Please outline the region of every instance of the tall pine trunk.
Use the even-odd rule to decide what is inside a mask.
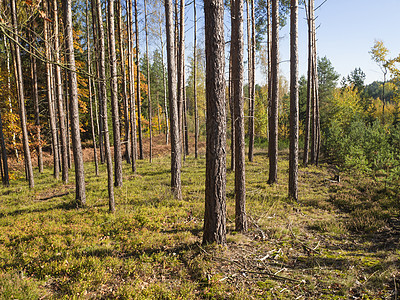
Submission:
[[[76,197],[77,203],[81,206],[85,206],[86,202],[86,192],[83,159],[80,132],[79,116],[78,93],[77,78],[75,61],[73,33],[72,12],[72,0],[63,0],[63,6],[65,30],[66,50],[66,59],[69,69],[69,85],[71,93],[70,103],[71,127],[72,146],[74,158],[76,191]]]
[[[15,45],[15,54],[16,74],[17,74],[16,79],[17,82],[20,113],[21,126],[23,138],[23,146],[25,161],[26,173],[30,188],[34,188],[34,180],[30,149],[29,146],[29,138],[28,134],[25,104],[24,89],[23,82],[22,65],[20,53],[17,17],[16,6],[15,0],[11,0],[11,9],[13,28],[14,37]]]
[[[152,162],[152,113],[151,94],[151,89],[150,84],[151,80],[150,67],[149,53],[148,38],[147,14],[147,9],[146,0],[144,0],[145,20],[145,25],[146,45],[146,49],[147,69],[147,88],[148,108],[149,128],[149,161]]]
[[[7,152],[5,144],[4,136],[3,131],[3,127],[1,111],[0,109],[0,142],[1,158],[0,162],[2,171],[2,182],[4,186],[9,186],[9,178],[8,167],[7,156]]]
[[[180,199],[182,198],[181,183],[181,155],[178,114],[177,97],[177,81],[175,47],[174,41],[172,0],[165,0],[166,31],[167,39],[167,53],[168,75],[168,86],[170,110],[170,122],[171,144],[171,189],[175,198]]]
[[[102,120],[104,131],[104,142],[105,158],[107,165],[108,193],[109,197],[109,212],[115,212],[115,205],[114,192],[112,162],[108,124],[107,94],[106,83],[106,77],[105,54],[105,37],[103,25],[102,9],[101,4],[101,0],[91,0],[96,2],[96,10],[98,33],[99,45],[99,49],[98,49],[100,57],[99,61],[100,87],[99,96],[101,104],[100,104],[102,116]]]
[[[137,101],[138,128],[139,148],[139,159],[143,161],[143,143],[142,132],[141,111],[141,100],[140,81],[141,83],[140,74],[140,58],[139,37],[138,12],[137,5],[137,0],[134,0],[135,16],[136,46],[136,63],[137,67],[136,80],[136,85],[137,83],[136,89],[137,97],[136,95]]]
[[[204,0],[205,24],[205,40],[206,62],[206,103],[207,111],[206,130],[207,134],[206,143],[206,172],[205,195],[205,207],[204,226],[203,243],[209,243],[226,244],[226,122],[225,99],[225,57],[224,50],[225,46],[224,37],[224,4],[222,0]]]
[[[278,168],[277,164],[278,160],[278,116],[279,94],[279,55],[278,51],[279,47],[279,0],[272,0],[272,38],[271,61],[271,100],[269,124],[269,178],[268,183],[273,184],[277,182],[278,176]]]
[[[57,131],[56,119],[55,108],[55,99],[53,98],[52,81],[53,76],[52,72],[51,59],[51,53],[49,37],[49,22],[44,18],[44,39],[45,45],[46,67],[47,91],[49,114],[50,126],[52,142],[52,148],[54,177],[57,179],[59,178],[59,157]],[[43,1],[43,8],[46,15],[49,15],[49,12],[47,0]]]
[[[58,4],[57,0],[53,0],[53,9],[54,15],[53,19],[54,29],[54,41],[55,63],[55,71],[56,95],[58,107],[58,112],[60,128],[61,154],[62,176],[62,182],[67,183],[69,179],[69,175],[68,173],[69,169],[68,162],[67,141],[66,132],[67,130],[64,104],[63,97],[63,90],[62,77],[60,63],[61,63],[60,56],[59,27],[58,8]]]
[[[121,148],[120,125],[119,113],[118,96],[118,85],[117,62],[115,44],[115,34],[114,3],[115,0],[108,0],[108,17],[109,25],[108,23],[109,44],[110,48],[109,51],[110,55],[111,83],[111,95],[112,117],[113,130],[114,154],[114,173],[115,178],[114,185],[118,187],[122,186],[122,157]]]
[[[197,160],[198,156],[198,151],[199,129],[198,111],[197,94],[197,17],[196,4],[196,0],[193,0],[194,20],[194,55],[194,60],[193,81],[194,105],[195,137],[195,157]]]
[[[289,174],[289,197],[297,201],[298,199],[298,151],[299,129],[299,95],[298,72],[298,0],[291,0],[290,37],[291,50],[290,59],[290,129]]]
[[[254,154],[254,109],[253,80],[253,75],[254,71],[253,66],[253,49],[252,28],[252,24],[254,23],[253,16],[251,16],[253,8],[253,1],[255,0],[250,0],[246,0],[247,6],[246,4],[247,12],[247,29],[248,51],[248,85],[249,117],[249,121],[248,126],[249,147],[248,158],[252,163]],[[251,1],[251,9],[249,6],[249,1]]]
[[[235,230],[241,232],[247,232],[247,220],[245,208],[246,197],[245,180],[245,140],[244,107],[243,84],[243,76],[244,72],[243,61],[244,61],[243,56],[244,49],[243,42],[243,0],[233,0],[232,5],[231,12],[233,16],[231,25],[232,27],[231,45],[232,64],[232,85],[235,127],[235,197],[236,201],[235,206]]]

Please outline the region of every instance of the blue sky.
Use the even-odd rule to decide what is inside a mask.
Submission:
[[[376,40],[382,40],[390,52],[389,56],[394,57],[400,53],[400,0],[328,0],[316,13],[316,25],[320,26],[317,32],[317,50],[320,57],[326,56],[332,63],[335,69],[342,77],[347,75],[356,68],[360,67],[366,75],[366,83],[370,83],[376,80],[382,80],[382,74],[377,64],[371,60],[370,50]],[[299,13],[299,37],[300,75],[306,74],[307,68],[307,28],[303,8]],[[289,25],[280,31],[280,43],[281,60],[289,60]],[[281,63],[281,69],[284,76],[289,79],[289,63]],[[316,0],[316,7],[324,1]],[[258,82],[263,82],[261,77]]]

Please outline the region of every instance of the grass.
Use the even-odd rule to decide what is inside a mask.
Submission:
[[[356,178],[343,174],[341,183],[330,182],[334,173],[329,166],[299,168],[299,204],[287,198],[288,163],[286,151],[282,151],[279,163],[279,183],[273,186],[268,185],[268,160],[265,153],[258,149],[253,162],[246,164],[247,209],[249,218],[249,233],[241,234],[234,231],[234,173],[228,172],[227,180],[227,247],[201,245],[204,208],[204,187],[205,159],[186,158],[182,171],[183,200],[174,200],[170,193],[169,157],[154,158],[152,165],[146,161],[138,161],[138,173],[132,174],[128,165],[124,164],[124,187],[115,189],[117,213],[108,214],[105,166],[100,166],[101,176],[95,177],[93,163],[86,163],[87,208],[75,209],[73,184],[65,185],[53,179],[49,167],[41,174],[35,173],[36,187],[30,190],[21,173],[15,170],[10,188],[0,187],[0,299],[104,299],[108,298],[127,299],[346,299],[350,296],[366,299],[383,299],[392,297],[400,279],[399,271],[400,259],[399,243],[400,231],[398,189],[385,187],[369,178]],[[75,180],[71,171],[71,183]]]

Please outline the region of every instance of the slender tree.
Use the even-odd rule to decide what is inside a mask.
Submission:
[[[136,77],[137,75],[136,82],[137,86],[136,87],[137,108],[138,120],[138,124],[139,152],[139,159],[143,161],[143,144],[142,133],[141,112],[141,105],[140,84],[141,81],[140,76],[140,60],[139,35],[139,31],[140,33],[138,22],[138,17],[137,0],[134,0],[135,11],[135,15],[136,45],[136,58],[137,70]]]
[[[133,20],[132,16],[133,12],[132,7],[132,1],[127,1],[127,14],[128,50],[128,61],[129,95],[130,116],[131,138],[132,168],[132,172],[136,172],[137,147],[136,138],[136,117],[135,96],[134,73],[133,45]],[[140,118],[141,114],[140,107],[140,75],[136,78],[138,83],[137,88],[138,92],[137,97],[138,105],[139,145],[142,150],[141,138],[141,123]],[[138,46],[138,31],[136,37],[136,47]],[[138,59],[139,49],[136,48],[136,53]],[[135,22],[137,21],[136,17],[137,13],[135,12]],[[135,11],[137,10],[136,7],[136,0],[135,1]],[[138,154],[143,153],[142,151]],[[139,68],[138,73],[139,75]]]
[[[278,176],[277,172],[278,170],[277,164],[278,158],[278,113],[279,91],[279,55],[278,51],[279,47],[279,0],[272,0],[272,30],[271,69],[271,94],[270,107],[269,130],[269,178],[268,183],[273,184],[277,182]]]
[[[313,60],[312,51],[312,32],[310,6],[311,8],[311,0],[309,0],[309,4],[307,7],[307,3],[308,2],[304,1],[306,14],[307,14],[308,31],[308,61],[307,84],[307,97],[306,112],[305,129],[304,140],[304,144],[303,165],[307,166],[309,159],[309,154],[310,132],[311,112],[312,90],[312,58]]]
[[[81,206],[85,206],[86,202],[86,194],[83,159],[81,141],[80,135],[79,116],[78,97],[77,78],[75,60],[73,35],[72,10],[72,0],[63,0],[63,11],[65,28],[66,52],[66,61],[68,62],[69,72],[69,85],[71,93],[70,103],[71,127],[72,146],[74,159],[75,171],[76,195],[77,203]]]
[[[117,28],[119,43],[120,63],[121,77],[122,89],[122,93],[124,120],[124,134],[125,154],[125,158],[128,164],[131,164],[131,143],[130,136],[129,132],[130,132],[129,110],[127,93],[126,70],[125,54],[125,50],[122,33],[122,20],[123,22],[122,13],[121,0],[117,0],[117,13],[118,15]]]
[[[247,16],[247,29],[248,51],[248,83],[249,119],[248,127],[249,145],[248,159],[251,163],[253,161],[254,151],[254,102],[253,87],[254,83],[253,81],[254,77],[253,54],[253,46],[252,29],[253,31],[252,25],[254,22],[254,17],[252,12],[254,8],[253,1],[255,0],[246,0]],[[251,9],[249,6],[249,2],[251,2]]]
[[[65,110],[64,106],[63,95],[63,89],[61,69],[60,65],[61,61],[60,56],[59,28],[58,9],[58,0],[53,0],[53,11],[54,39],[55,67],[55,77],[56,89],[55,93],[57,101],[59,122],[59,126],[60,130],[59,135],[61,147],[61,154],[62,176],[62,182],[67,183],[69,179],[69,175],[68,173],[69,169],[68,162],[67,141],[66,130],[67,132],[66,123]]]
[[[0,147],[1,153],[1,159],[0,163],[2,171],[2,182],[4,186],[9,186],[9,178],[8,167],[7,156],[7,152],[4,139],[3,128],[2,117],[1,112],[1,108],[0,110],[0,143],[1,149]]]
[[[108,17],[109,25],[108,23],[109,45],[110,58],[111,80],[111,97],[112,115],[114,150],[114,173],[115,181],[114,183],[116,187],[122,186],[122,157],[121,148],[120,125],[119,113],[118,98],[118,85],[117,62],[115,44],[115,33],[114,4],[115,0],[108,0]]]
[[[244,120],[244,108],[243,85],[243,76],[244,72],[243,63],[243,54],[244,50],[243,41],[243,0],[233,0],[232,5],[231,12],[233,16],[231,25],[232,27],[231,46],[232,54],[232,85],[235,127],[235,197],[236,201],[235,208],[235,225],[236,231],[244,232],[247,231],[247,220],[245,208],[245,201],[246,197],[245,186],[245,143]]]
[[[22,66],[20,52],[17,17],[16,6],[15,0],[11,0],[11,10],[14,39],[15,43],[15,51],[14,51],[16,70],[16,79],[17,83],[20,114],[21,125],[23,140],[23,146],[25,161],[26,173],[30,188],[34,188],[34,181],[32,164],[28,136],[26,115],[25,102],[23,81]]]
[[[291,0],[290,42],[291,43],[290,66],[290,75],[291,73],[290,82],[290,141],[289,164],[289,197],[297,201],[298,199],[298,150],[299,128],[299,96],[298,63],[298,0]]]
[[[89,103],[90,119],[91,127],[91,131],[93,143],[93,151],[95,166],[95,173],[97,177],[99,174],[98,162],[97,155],[97,148],[96,143],[95,130],[93,114],[93,102],[92,83],[92,79],[90,75],[88,77]],[[88,74],[91,74],[91,47],[90,43],[89,24],[89,19],[88,0],[86,0],[86,8],[87,40],[87,68]],[[92,15],[92,23],[93,21],[94,17]]]
[[[147,15],[147,5],[146,0],[144,0],[145,25],[146,45],[146,49],[147,69],[147,89],[148,107],[149,127],[149,161],[152,162],[152,113],[151,96],[150,81],[151,77],[150,70],[149,51],[148,40],[148,36]]]
[[[179,112],[178,113],[178,117],[180,124],[180,129],[182,141],[182,148],[183,158],[184,160],[186,155],[185,144],[185,131],[184,133],[185,125],[184,114],[185,110],[184,89],[184,74],[185,70],[184,66],[185,62],[185,28],[184,24],[185,12],[185,5],[184,0],[180,0],[180,4],[179,27],[179,34],[178,62],[178,108]],[[176,16],[176,21],[178,24],[178,16]]]
[[[164,43],[163,39],[162,26],[161,14],[160,12],[159,29],[159,33],[161,44],[161,54],[163,73],[163,77],[164,97],[164,108],[165,128],[166,144],[168,144],[169,134],[169,128],[168,113],[167,100],[166,73],[164,63]]]
[[[102,120],[104,131],[105,157],[107,165],[108,186],[109,204],[109,212],[115,212],[115,205],[114,192],[112,162],[110,143],[108,127],[107,99],[106,80],[105,52],[105,40],[103,24],[102,9],[101,4],[101,0],[91,0],[96,2],[96,11],[98,32],[99,44],[99,53],[100,57],[99,62],[100,86],[99,94],[101,105],[102,116]]]
[[[60,178],[59,177],[59,157],[57,131],[56,118],[55,111],[53,94],[52,81],[53,76],[51,62],[51,53],[49,37],[49,22],[44,17],[44,37],[46,62],[46,68],[47,90],[48,106],[50,125],[51,134],[52,140],[53,168],[54,172],[53,174],[56,179]],[[49,15],[48,5],[47,1],[43,1],[43,8],[46,15]]]
[[[232,43],[230,43],[229,66],[229,84],[228,89],[229,105],[230,109],[231,127],[231,137],[230,135],[231,143],[230,147],[231,153],[231,171],[235,171],[235,124],[234,107],[232,91],[233,90],[232,85]],[[231,20],[233,16],[231,13]]]
[[[206,103],[207,111],[206,130],[207,134],[206,141],[207,146],[206,157],[205,209],[203,243],[209,243],[226,244],[226,131],[225,92],[225,60],[224,49],[225,45],[224,38],[224,4],[222,0],[204,0],[205,24],[206,76]]]
[[[181,184],[181,151],[178,116],[177,95],[177,81],[175,50],[174,40],[173,21],[172,0],[165,0],[166,33],[167,37],[167,53],[168,75],[168,86],[170,110],[170,122],[171,144],[171,189],[176,199],[182,199]]]
[[[196,4],[196,0],[193,0],[194,20],[194,34],[193,32],[194,38],[194,64],[193,75],[193,79],[194,107],[195,129],[195,157],[197,160],[198,156],[198,151],[199,129],[198,111],[197,94],[197,17]]]

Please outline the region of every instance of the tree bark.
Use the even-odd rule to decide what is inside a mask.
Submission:
[[[108,0],[108,18],[109,22],[108,27],[109,40],[110,50],[109,48],[110,56],[111,82],[111,97],[112,115],[114,151],[114,175],[115,179],[114,184],[117,187],[121,187],[123,183],[122,180],[122,158],[121,147],[120,124],[119,114],[118,99],[118,84],[117,63],[115,45],[115,35],[114,0]]]
[[[194,98],[194,107],[195,129],[195,157],[197,160],[198,156],[198,150],[199,128],[198,112],[197,93],[197,17],[196,4],[196,0],[193,0],[194,20],[194,71],[193,78],[194,84],[193,88]]]
[[[167,37],[167,53],[168,75],[168,86],[170,110],[170,121],[171,143],[171,189],[175,198],[180,199],[182,198],[181,185],[181,155],[178,114],[177,97],[177,77],[176,68],[175,47],[174,42],[172,0],[165,0],[166,33]]]
[[[277,182],[278,176],[278,168],[277,164],[278,160],[278,116],[279,94],[279,55],[278,51],[279,47],[279,0],[272,0],[272,38],[271,61],[271,102],[269,124],[269,178],[268,183],[273,184]]]
[[[232,42],[230,46],[229,67],[229,82],[228,93],[230,110],[231,124],[231,143],[230,147],[231,153],[231,171],[235,171],[235,123],[234,106],[232,92]],[[231,18],[232,20],[232,16],[231,14]]]
[[[185,126],[184,113],[185,108],[184,107],[184,69],[185,60],[184,56],[185,46],[185,25],[184,27],[185,5],[184,0],[180,0],[180,6],[179,29],[179,38],[178,61],[178,117],[180,124],[180,131],[182,139],[182,143],[181,148],[182,146],[183,159],[185,160],[186,153],[185,146],[185,134],[184,130]]]
[[[56,179],[60,178],[59,177],[59,157],[57,131],[56,119],[53,95],[52,90],[52,80],[53,76],[52,74],[51,57],[49,35],[49,26],[48,21],[44,18],[44,39],[45,45],[46,67],[47,89],[47,93],[49,112],[50,126],[52,141],[53,166],[54,173],[53,174]],[[48,5],[47,1],[43,1],[43,8],[46,15],[49,15]]]
[[[117,12],[118,14],[117,29],[119,41],[120,61],[121,76],[122,88],[123,106],[124,112],[124,134],[125,154],[125,158],[128,164],[131,164],[131,141],[129,131],[130,133],[129,109],[128,105],[127,92],[126,74],[125,55],[125,50],[123,41],[122,28],[122,8],[121,1],[123,0],[117,0]]]
[[[148,36],[147,15],[147,9],[146,0],[144,0],[145,20],[145,25],[146,45],[146,49],[147,69],[147,89],[148,107],[149,127],[149,161],[152,162],[152,113],[151,94],[150,81],[151,77],[150,70],[149,49],[148,44]]]
[[[2,166],[2,181],[3,185],[8,187],[9,185],[9,177],[8,168],[7,155],[3,132],[3,127],[1,111],[0,109],[0,136],[1,156],[1,160],[0,162]]]
[[[99,63],[100,85],[100,89],[99,94],[102,117],[102,121],[104,130],[105,157],[107,165],[108,190],[109,200],[109,211],[113,213],[115,210],[115,205],[114,192],[112,162],[109,136],[108,125],[107,95],[106,84],[106,77],[105,54],[105,38],[104,33],[102,13],[101,0],[92,0],[96,2],[96,9],[97,21],[99,45],[99,52],[100,56]]]
[[[253,49],[254,45],[253,44],[253,37],[252,30],[254,30],[252,26],[254,22],[253,9],[254,9],[253,0],[247,0],[247,26],[248,48],[248,84],[249,106],[249,121],[248,125],[249,147],[248,158],[251,163],[253,161],[254,151],[254,97],[253,90],[254,80]],[[249,1],[251,1],[251,8],[249,8]]]
[[[136,81],[137,85],[136,89],[137,97],[136,95],[137,101],[138,126],[139,148],[139,159],[143,161],[143,144],[142,133],[141,112],[141,105],[140,84],[140,63],[139,32],[138,17],[137,0],[134,0],[135,12],[135,19],[136,41],[136,54],[137,74],[136,72],[137,79]]]
[[[243,0],[234,0],[231,11],[233,23],[231,23],[232,29],[231,46],[232,44],[232,84],[233,92],[235,135],[235,197],[236,201],[235,206],[235,230],[241,232],[247,232],[247,220],[245,208],[246,197],[245,180],[245,146],[244,113],[243,80],[244,69],[243,64],[244,61],[243,56],[244,49],[243,42]]]
[[[299,95],[298,72],[298,0],[291,0],[290,41],[291,46],[290,63],[290,101],[290,141],[289,164],[289,197],[297,201],[298,199],[298,156],[299,122]]]
[[[42,145],[41,134],[40,117],[39,98],[38,91],[37,68],[36,60],[35,56],[32,55],[30,56],[31,60],[31,78],[32,82],[34,107],[35,123],[35,125],[37,129],[37,137],[36,135],[38,145],[37,147],[38,163],[39,173],[43,173],[43,156]]]
[[[167,97],[166,76],[165,72],[164,59],[164,47],[162,31],[162,20],[160,20],[159,28],[160,28],[161,51],[162,62],[163,72],[163,77],[164,97],[164,106],[165,126],[165,130],[166,140],[166,144],[168,144],[169,134],[169,127],[168,116]]]
[[[132,1],[128,1],[127,8],[127,16],[128,47],[128,65],[129,87],[129,97],[130,115],[131,139],[132,167],[132,172],[136,172],[137,147],[136,130],[136,117],[135,96],[134,73],[133,45],[133,34]],[[137,99],[138,109],[139,141],[140,149],[141,145],[141,127],[140,118],[141,114],[140,107],[140,75],[137,78]],[[136,53],[137,59],[139,58],[138,39],[138,34],[137,32],[136,37]],[[135,22],[137,22],[136,4],[136,0],[135,1]],[[139,67],[137,70],[139,75]],[[139,154],[143,152],[139,152]]]
[[[30,188],[34,188],[34,180],[30,149],[29,146],[29,138],[27,128],[27,124],[25,104],[24,93],[23,78],[22,69],[22,65],[20,53],[19,42],[17,17],[16,6],[15,0],[11,0],[11,9],[13,28],[14,37],[15,43],[15,56],[16,70],[17,78],[16,78],[18,90],[20,113],[21,126],[23,138],[23,146],[25,161],[26,173]]]
[[[204,226],[203,243],[209,243],[226,244],[226,123],[225,100],[225,59],[224,50],[225,46],[224,37],[224,4],[222,0],[204,0],[205,24],[205,40],[206,62],[206,108],[207,106],[206,129],[207,134],[206,141],[206,172],[205,195],[205,207]]]
[[[66,50],[66,61],[68,62],[69,72],[69,84],[71,93],[70,104],[71,126],[71,132],[75,169],[76,197],[77,203],[81,206],[86,206],[86,194],[83,159],[81,141],[80,135],[79,116],[78,98],[77,79],[75,60],[73,38],[72,8],[72,4],[71,0],[63,0],[63,6],[65,30]]]
[[[58,112],[60,128],[61,153],[62,175],[62,180],[64,183],[68,183],[69,177],[68,171],[69,171],[68,161],[67,142],[66,132],[67,130],[66,126],[65,109],[63,103],[63,90],[62,77],[60,63],[61,63],[60,56],[59,29],[58,8],[58,4],[57,0],[53,0],[53,9],[54,15],[53,19],[54,25],[54,41],[55,63],[56,61],[55,68],[56,91],[56,95],[58,106]]]
[[[90,44],[89,23],[89,17],[88,0],[86,0],[86,19],[87,41],[87,70],[89,75],[88,78],[89,100],[90,119],[91,127],[91,131],[93,143],[93,151],[95,166],[95,173],[97,177],[99,174],[98,162],[97,155],[97,150],[96,141],[95,130],[93,114],[93,96],[92,89],[91,66],[91,48]],[[92,16],[92,24],[94,19],[93,14]]]

